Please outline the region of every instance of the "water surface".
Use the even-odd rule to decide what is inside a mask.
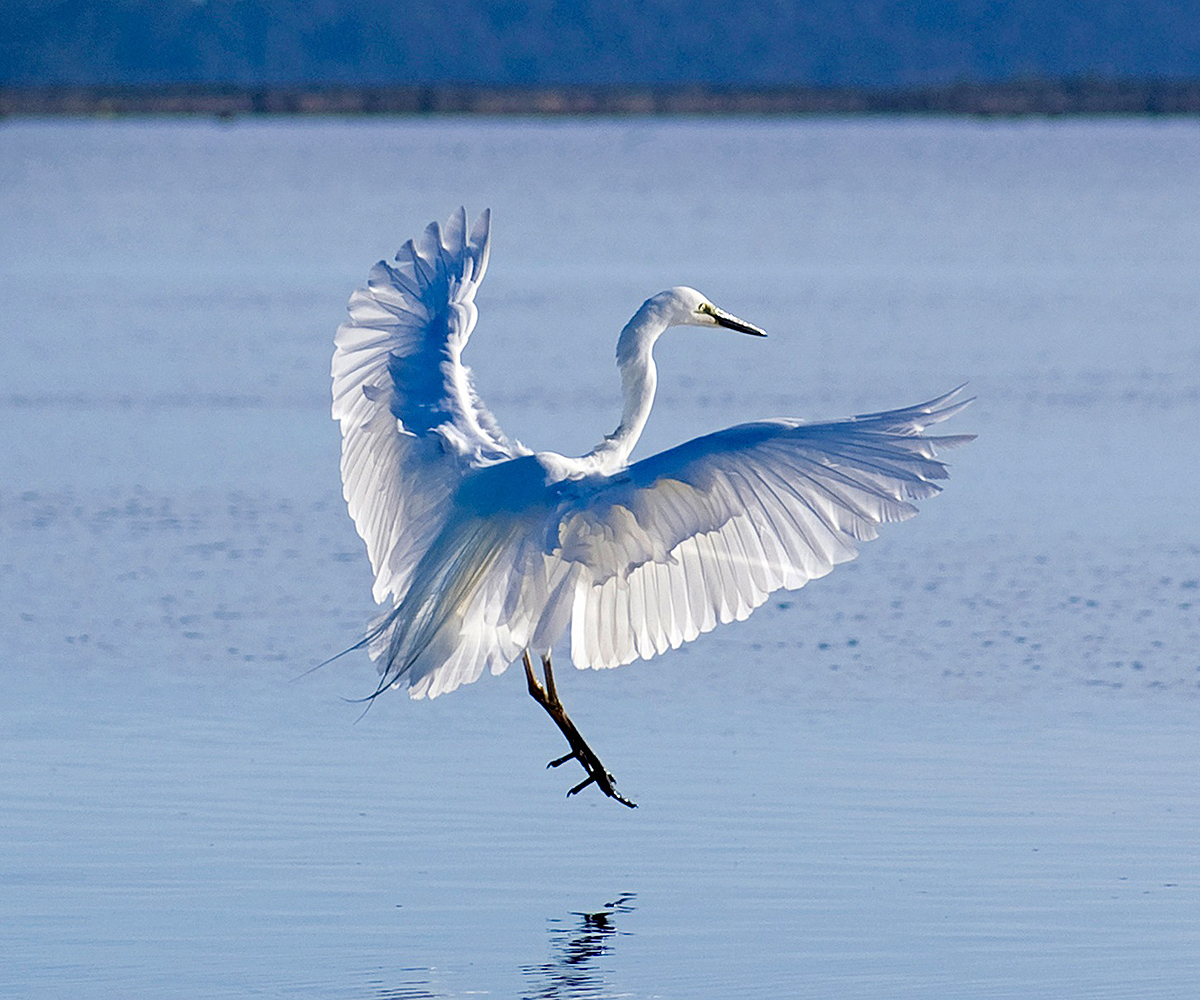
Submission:
[[[318,122],[7,122],[0,130],[0,275],[6,303],[0,347],[0,666],[6,692],[0,717],[0,995],[155,997],[1176,997],[1200,989],[1200,807],[1195,772],[1200,655],[1200,435],[1200,285],[1199,131],[1193,122],[643,121],[587,122],[336,121]],[[513,670],[430,703],[384,697],[359,719],[374,673],[361,655],[301,674],[354,639],[371,613],[367,559],[342,506],[327,386],[332,332],[370,263],[460,203],[494,209],[494,252],[470,356],[482,392],[508,430],[533,446],[581,452],[617,422],[614,334],[648,293],[685,282],[772,332],[765,342],[687,329],[660,343],[660,396],[641,454],[731,422],[765,415],[832,416],[917,402],[969,378],[978,403],[954,423],[980,440],[954,454],[948,491],[831,576],[675,653],[616,672],[559,672],[571,713],[640,808],[632,813],[590,793],[564,801],[572,776],[542,768],[561,743]]]

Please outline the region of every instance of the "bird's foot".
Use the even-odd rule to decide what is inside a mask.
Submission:
[[[571,752],[548,763],[547,767],[558,767],[573,759],[577,760],[589,776],[567,792],[568,797],[578,793],[593,782],[604,794],[630,808],[636,808],[636,803],[620,794],[615,787],[615,780],[580,734],[566,713],[557,695],[549,657],[543,657],[544,687],[535,676],[527,651],[523,659],[530,696],[541,705],[554,721],[571,746]]]
[[[547,767],[558,767],[572,759],[578,760],[589,776],[567,792],[568,797],[577,793],[594,782],[606,795],[631,808],[636,808],[637,804],[616,791],[614,778],[587,744],[579,737],[577,746],[569,753],[550,762]]]

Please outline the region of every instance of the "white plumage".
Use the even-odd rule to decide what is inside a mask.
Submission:
[[[876,537],[876,525],[913,516],[912,501],[935,494],[946,472],[934,449],[970,441],[970,435],[926,437],[922,431],[963,409],[957,390],[917,406],[824,423],[782,418],[734,426],[629,465],[629,456],[649,416],[655,389],[654,342],[671,324],[718,325],[757,335],[762,331],[721,311],[692,289],[675,288],[649,298],[622,331],[616,351],[626,402],[619,427],[587,455],[575,458],[531,450],[505,436],[478,397],[460,357],[478,318],[474,298],[488,263],[489,215],[484,211],[469,234],[463,209],[441,227],[431,223],[417,243],[405,243],[392,266],[381,261],[349,302],[350,318],[338,329],[333,364],[333,415],[342,425],[344,494],[375,571],[374,597],[393,606],[367,635],[372,656],[378,660],[384,686],[406,684],[414,697],[435,696],[477,679],[485,668],[497,674],[529,651],[545,655],[569,628],[572,661],[579,667],[611,667],[673,649],[722,623],[745,618],[779,588],[796,589],[855,556],[858,542]]]

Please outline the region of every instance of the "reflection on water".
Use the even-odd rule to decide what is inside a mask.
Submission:
[[[603,976],[607,970],[599,966],[599,959],[611,950],[613,940],[619,933],[613,919],[615,915],[633,912],[634,893],[624,893],[598,911],[571,914],[576,920],[574,926],[555,926],[551,928],[553,954],[549,962],[534,966],[523,966],[521,971],[529,978],[532,990],[522,995],[527,1000],[576,1000],[580,998],[599,998],[605,995]],[[552,925],[566,922],[553,920]]]
[[[623,893],[597,911],[571,913],[568,918],[549,919],[552,950],[550,960],[540,964],[520,965],[519,970],[529,984],[521,993],[522,1000],[597,1000],[614,995],[608,991],[604,978],[614,971],[599,964],[603,957],[611,954],[616,936],[631,933],[619,930],[613,917],[633,912],[636,893]],[[372,1000],[447,1000],[458,993],[440,991],[433,981],[433,970],[426,968],[407,968],[399,971],[404,980],[385,986],[381,979],[370,982]]]

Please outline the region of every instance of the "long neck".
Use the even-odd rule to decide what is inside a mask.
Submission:
[[[643,431],[652,408],[657,382],[656,368],[652,356],[653,345],[669,324],[649,299],[623,329],[618,340],[616,354],[618,368],[621,374],[624,403],[620,424],[591,453],[604,471],[611,472],[624,466]]]

